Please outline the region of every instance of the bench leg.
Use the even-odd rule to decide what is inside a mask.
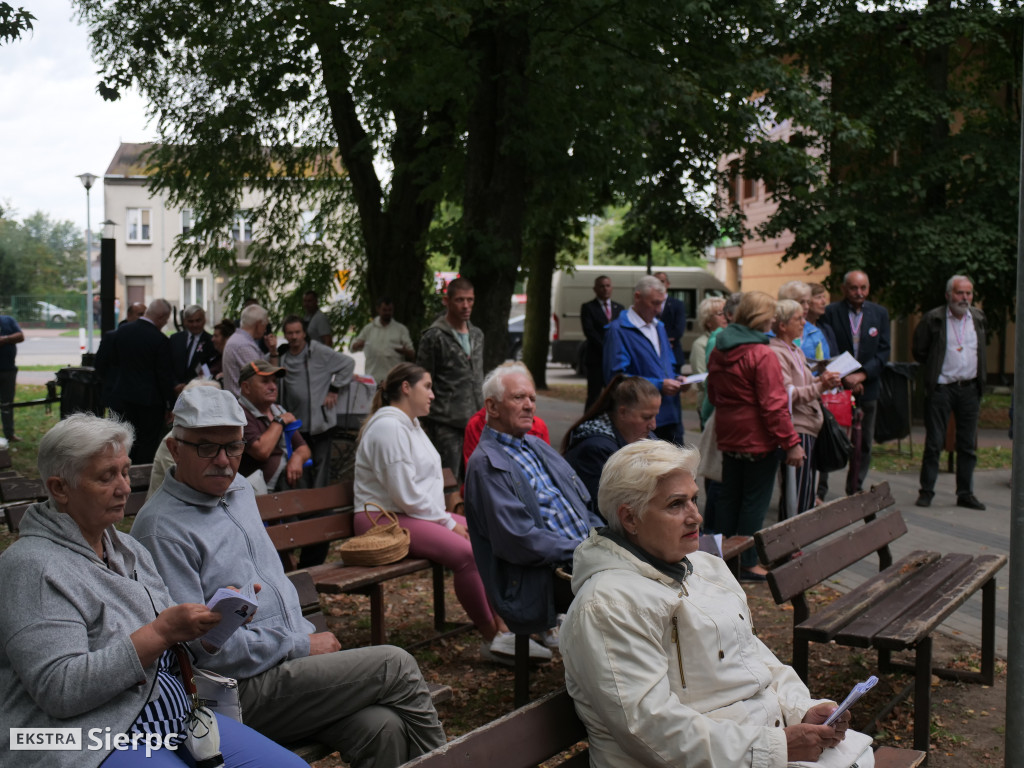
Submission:
[[[439,632],[443,632],[446,624],[445,605],[445,596],[444,567],[435,563],[432,568],[433,574],[434,617],[435,629]]]
[[[523,634],[516,634],[515,639],[514,693],[514,706],[518,708],[526,705],[529,701],[529,677],[530,669],[529,646],[530,636]]]
[[[980,672],[982,684],[990,686],[994,685],[995,659],[995,624],[996,602],[996,582],[994,578],[985,583],[982,589],[982,624],[981,647],[981,668]]]
[[[929,635],[921,641],[916,648],[915,665],[914,740],[914,748],[925,752],[929,751],[930,735],[930,707],[932,664],[932,640]]]
[[[792,666],[802,681],[806,684],[808,680],[809,648],[809,641],[804,639],[793,638],[793,651]]]
[[[383,645],[387,643],[386,632],[384,626],[384,611],[383,590],[380,584],[375,584],[368,588],[367,592],[370,600],[371,614],[371,645]]]
[[[878,669],[883,672],[888,672],[893,671],[894,667],[891,661],[891,650],[887,649],[878,649]]]

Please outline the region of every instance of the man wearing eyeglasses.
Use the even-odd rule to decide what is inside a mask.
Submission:
[[[259,469],[269,491],[298,487],[303,479],[303,466],[311,457],[311,450],[297,429],[288,430],[288,425],[296,421],[296,417],[277,404],[279,379],[285,375],[285,368],[271,365],[267,360],[259,359],[243,365],[239,375],[241,395],[239,399],[247,418],[244,434],[246,444],[239,471],[247,478]],[[292,455],[286,458],[286,432],[290,432]]]
[[[228,392],[211,387],[184,390],[174,407],[174,426],[168,444],[176,463],[153,498],[140,510],[131,533],[149,550],[163,580],[176,601],[207,603],[220,585],[261,586],[255,619],[238,630],[213,654],[198,648],[197,665],[237,679],[246,724],[281,744],[314,737],[340,752],[346,763],[356,768],[397,766],[446,742],[417,662],[407,652],[389,645],[343,650],[332,632],[318,632],[302,615],[298,597],[262,524],[251,485],[237,474],[246,445],[242,435],[248,419],[239,402]]]

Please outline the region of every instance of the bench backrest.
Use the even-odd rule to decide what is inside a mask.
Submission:
[[[879,554],[880,569],[890,566],[892,560],[888,545],[907,532],[906,524],[898,510],[884,512],[895,504],[887,482],[864,492],[820,506],[755,533],[755,543],[761,560],[770,564],[769,585],[777,604],[789,600],[874,552]],[[799,557],[790,559],[797,552],[803,552]]]
[[[353,492],[351,483],[342,483],[314,489],[298,489],[257,496],[257,505],[270,537],[279,552],[314,544],[348,538],[354,534],[352,515]]]
[[[571,697],[564,689],[541,698],[406,764],[406,768],[475,768],[489,765],[493,768],[531,768],[549,760],[587,738],[585,727],[576,714]],[[589,764],[589,757],[585,750],[562,763],[563,766],[585,766]]]
[[[8,449],[0,449],[0,469],[6,469],[11,467],[12,463]]]
[[[129,481],[133,492],[138,491],[144,491],[148,490],[153,467],[151,463],[147,464],[132,465],[129,469]]]
[[[7,525],[10,533],[16,536],[19,534],[20,526],[21,521],[28,510],[35,502],[10,505],[4,508],[4,513]]]
[[[6,503],[17,501],[23,501],[45,499],[47,495],[44,484],[40,479],[17,476],[0,478],[0,500]]]

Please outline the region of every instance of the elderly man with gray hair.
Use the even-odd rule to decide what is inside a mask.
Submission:
[[[141,509],[131,532],[152,555],[173,599],[206,604],[219,587],[261,585],[255,619],[234,633],[215,654],[197,648],[197,665],[238,679],[240,700],[247,724],[272,739],[286,743],[314,737],[337,750],[352,768],[397,766],[446,742],[417,663],[406,651],[387,645],[341,651],[337,638],[330,632],[318,632],[302,615],[299,600],[263,527],[251,485],[237,474],[245,443],[242,432],[247,418],[232,394],[208,386],[183,391],[174,409],[174,428],[168,444],[176,463],[153,498]]]
[[[182,310],[183,330],[171,335],[170,340],[172,359],[172,366],[175,379],[175,393],[180,394],[186,384],[198,375],[199,368],[216,353],[211,334],[205,330],[206,314],[202,306],[193,303]]]
[[[521,363],[505,363],[488,374],[483,385],[487,422],[479,443],[469,460],[465,487],[467,508],[473,511],[467,522],[478,570],[496,610],[516,634],[538,633],[555,626],[557,614],[565,611],[572,598],[569,582],[556,576],[556,567],[570,568],[573,552],[592,527],[604,524],[590,509],[590,496],[585,485],[565,459],[541,439],[528,434],[534,419],[536,392],[531,374]]]
[[[251,304],[242,310],[239,329],[227,339],[222,356],[223,388],[238,397],[240,393],[239,375],[243,367],[258,359],[265,359],[277,366],[279,358],[276,334],[268,333],[269,317],[267,310],[256,304]],[[258,344],[262,338],[269,352],[264,354]]]
[[[605,383],[619,373],[629,376],[640,376],[649,380],[663,396],[657,419],[656,437],[683,445],[684,435],[679,394],[685,387],[685,377],[673,372],[676,361],[665,327],[658,317],[667,294],[663,283],[654,276],[645,276],[636,283],[633,305],[609,324],[605,336],[603,364]]]

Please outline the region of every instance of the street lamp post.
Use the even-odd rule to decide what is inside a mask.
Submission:
[[[90,189],[98,177],[90,173],[85,173],[78,176],[87,193],[87,243],[86,266],[87,288],[87,304],[86,308],[87,324],[87,353],[91,356],[93,352],[93,334],[94,330],[93,313],[93,289],[91,255],[92,241],[90,199]]]

